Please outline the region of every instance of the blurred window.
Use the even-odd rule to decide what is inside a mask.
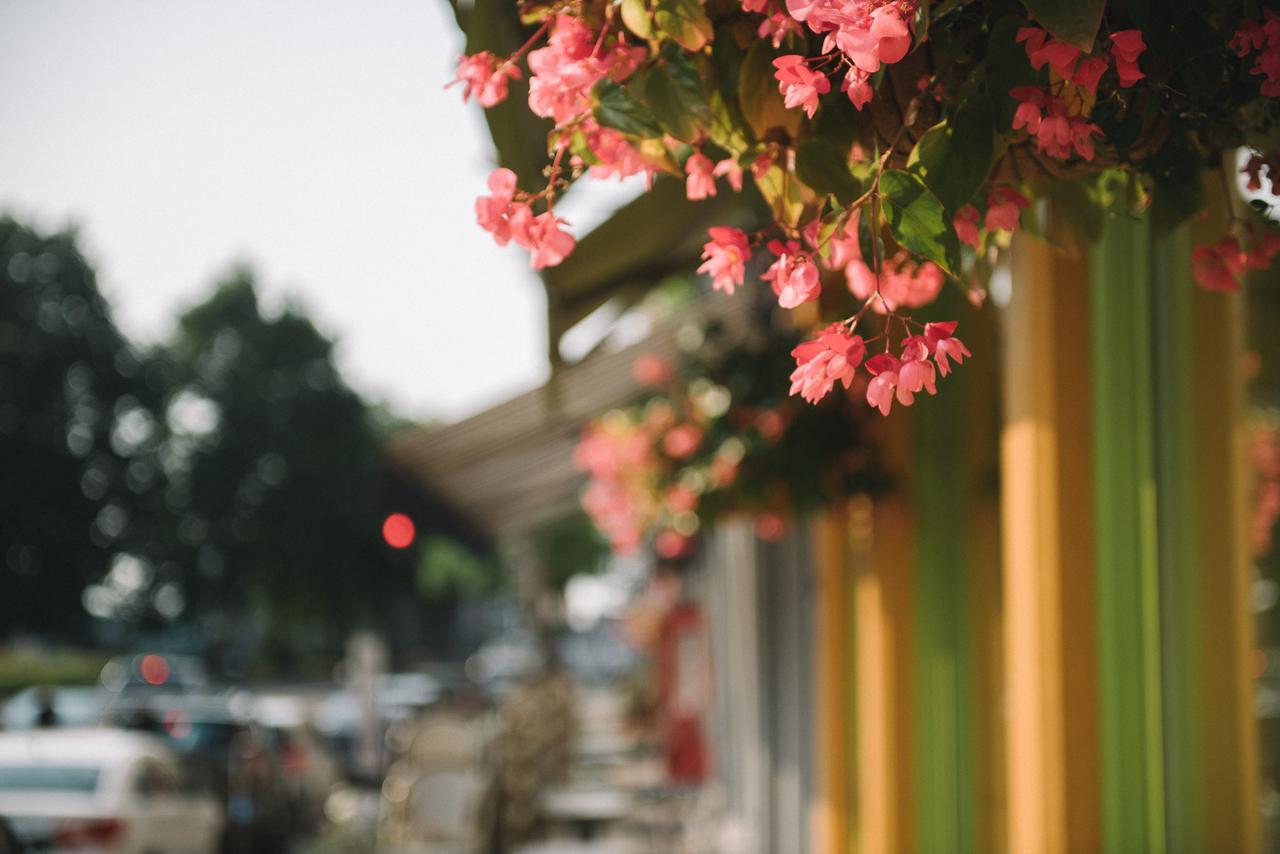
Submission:
[[[97,788],[101,769],[90,767],[34,766],[0,766],[0,791],[51,791],[93,793]]]

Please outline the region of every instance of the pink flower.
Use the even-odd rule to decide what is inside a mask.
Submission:
[[[777,12],[765,18],[758,27],[757,34],[761,39],[769,39],[776,50],[789,34],[801,35],[802,31],[801,24],[787,14],[781,12]]]
[[[711,173],[716,177],[726,177],[727,181],[735,192],[741,192],[743,188],[743,171],[736,158],[730,157],[717,162]]]
[[[643,172],[651,175],[656,171],[628,141],[624,135],[614,129],[602,127],[590,120],[581,125],[589,147],[599,163],[590,166],[589,173],[593,178],[604,179],[616,176],[621,179]]]
[[[1129,87],[1146,76],[1138,67],[1137,59],[1146,49],[1141,30],[1126,30],[1112,33],[1110,39],[1112,43],[1111,50],[1115,60],[1120,86]]]
[[[924,389],[931,395],[936,394],[936,374],[934,366],[928,359],[929,352],[923,338],[914,336],[905,342],[898,373],[897,390],[897,399],[904,406],[910,406],[914,401],[914,395]]]
[[[1223,244],[1212,246],[1199,246],[1194,248],[1192,254],[1192,274],[1199,285],[1207,290],[1214,291],[1232,292],[1240,289],[1241,283],[1239,272],[1233,269],[1236,265],[1230,262],[1230,254],[1239,255],[1237,243],[1234,253],[1225,252]]]
[[[632,366],[633,377],[641,386],[658,387],[666,385],[674,376],[674,369],[669,361],[663,357],[649,352],[637,358]]]
[[[558,265],[571,253],[575,246],[574,238],[560,228],[566,221],[557,217],[549,210],[534,217],[528,207],[524,206],[511,218],[511,234],[516,243],[530,250],[530,264],[534,271]]]
[[[663,449],[667,455],[675,459],[684,459],[695,453],[701,443],[703,436],[703,431],[697,425],[690,423],[684,423],[674,427],[665,433],[663,437]]]
[[[784,96],[784,103],[787,108],[802,107],[811,119],[818,109],[818,97],[830,91],[830,81],[822,74],[809,69],[804,58],[798,55],[785,55],[774,60],[773,64],[777,70],[774,75],[780,83],[780,90]]]
[[[792,354],[798,364],[790,377],[791,381],[790,394],[798,394],[809,403],[816,403],[832,390],[836,382],[842,383],[848,390],[866,353],[865,343],[860,335],[851,335],[839,324],[832,324],[817,338],[804,342],[793,349]]]
[[[985,220],[985,226],[988,231],[1001,230],[1013,232],[1018,228],[1020,211],[1028,207],[1030,203],[1022,194],[1015,189],[1006,185],[999,185],[992,188],[988,197],[988,208]]]
[[[530,81],[529,100],[530,109],[537,115],[553,119],[558,124],[563,124],[590,111],[592,106],[590,92],[593,86],[610,73],[611,66],[594,55],[595,35],[580,19],[568,14],[558,14],[554,20],[547,46],[528,53],[528,63],[533,75]]]
[[[702,200],[716,195],[716,187],[712,171],[713,163],[709,158],[700,152],[696,151],[686,160],[685,167],[687,175],[686,186],[686,195],[689,200]]]
[[[750,255],[748,235],[736,228],[716,226],[707,230],[711,240],[704,245],[702,256],[704,263],[698,267],[697,272],[711,275],[713,288],[732,295],[736,287],[743,284],[745,275],[745,264]]]
[[[1082,120],[1073,120],[1070,125],[1072,146],[1079,155],[1086,161],[1092,161],[1095,156],[1093,134],[1101,135],[1101,129],[1095,124],[1086,122]]]
[[[888,354],[879,354],[866,361],[867,370],[874,376],[867,386],[866,399],[869,405],[878,409],[885,417],[890,413],[894,397],[894,393],[899,381],[899,360]]]
[[[761,278],[770,282],[782,308],[792,308],[818,298],[821,290],[817,266],[808,254],[800,250],[799,244],[793,240],[784,245],[778,241],[771,241],[769,247],[778,257]]]
[[[528,207],[518,204],[513,204],[512,200],[516,188],[517,176],[511,169],[499,168],[490,173],[487,183],[492,195],[477,198],[475,204],[477,222],[483,229],[492,233],[496,242],[501,246],[505,246],[512,236],[511,229],[511,216],[518,207]]]
[[[743,11],[750,13],[759,13],[764,11],[768,5],[769,0],[742,0],[742,5]]]
[[[979,233],[980,214],[973,206],[967,204],[958,211],[953,220],[953,227],[959,239],[977,249],[981,248]]]
[[[449,85],[460,83],[464,84],[463,96],[464,102],[474,95],[483,107],[489,108],[504,100],[508,94],[508,83],[510,79],[518,79],[522,76],[519,67],[513,62],[505,62],[499,67],[494,57],[489,51],[483,51],[473,55],[460,57],[455,78]]]
[[[950,322],[930,323],[926,325],[924,336],[926,347],[933,354],[941,376],[947,376],[951,369],[948,359],[952,359],[958,364],[963,364],[964,358],[971,355],[961,340],[952,336],[958,323]]]
[[[1042,121],[1044,110],[1044,92],[1034,87],[1018,87],[1011,90],[1009,94],[1020,103],[1012,121],[1012,130],[1024,129],[1030,134],[1038,133]]]
[[[856,66],[851,66],[842,83],[842,89],[846,94],[855,107],[859,111],[872,100],[874,92],[870,82],[870,75]]]
[[[1107,69],[1107,63],[1102,58],[1089,57],[1080,61],[1071,79],[1077,85],[1086,90],[1092,95],[1096,96],[1096,90],[1100,79]]]

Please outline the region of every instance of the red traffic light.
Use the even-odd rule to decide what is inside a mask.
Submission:
[[[385,542],[393,548],[400,549],[406,548],[412,544],[416,535],[415,524],[406,514],[396,512],[389,515],[385,518],[382,528],[382,534]]]

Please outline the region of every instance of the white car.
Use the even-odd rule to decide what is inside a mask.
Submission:
[[[0,733],[0,812],[21,842],[36,850],[67,852],[128,852],[132,854],[203,854],[217,850],[224,821],[223,808],[213,795],[184,787],[177,758],[164,741],[152,735],[103,727]]]

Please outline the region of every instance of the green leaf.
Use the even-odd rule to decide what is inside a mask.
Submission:
[[[655,7],[655,22],[659,31],[668,36],[687,51],[699,51],[712,39],[713,27],[702,6],[701,0],[658,0]]]
[[[620,7],[621,17],[624,24],[632,33],[641,39],[647,39],[651,37],[652,31],[652,23],[650,19],[647,3],[643,0],[621,0]]]
[[[953,214],[966,204],[985,181],[993,162],[995,152],[992,109],[986,99],[969,99],[950,119],[933,126],[919,141],[910,157],[910,167],[942,203],[947,210]]]
[[[594,114],[599,124],[640,138],[652,138],[661,136],[663,131],[653,114],[641,103],[632,97],[625,88],[610,80],[606,79],[597,85],[595,92],[597,103]]]
[[[686,142],[694,142],[702,129],[711,123],[711,111],[705,97],[705,89],[698,71],[684,53],[674,48],[664,48],[661,54],[663,60],[653,68],[644,84],[645,101],[660,125],[673,137]]]
[[[1019,15],[1006,15],[992,25],[987,42],[987,51],[983,61],[983,75],[990,84],[988,88],[995,114],[994,118],[995,126],[1003,132],[1009,130],[1018,103],[1009,95],[1009,90],[1021,86],[1038,84],[1038,74],[1029,64],[1024,46],[1015,41],[1017,30],[1027,24],[1025,18]]]
[[[735,105],[728,104],[718,90],[713,89],[710,93],[710,110],[711,120],[708,131],[712,141],[736,156],[740,156],[751,144],[748,131],[745,127]]]
[[[768,205],[774,219],[794,228],[798,225],[803,216],[805,207],[805,187],[779,166],[773,164],[763,176],[756,178],[755,183]]]
[[[804,114],[800,111],[787,110],[777,81],[772,63],[775,55],[767,41],[759,40],[748,50],[739,73],[738,98],[742,113],[757,139],[765,139],[771,130],[783,129],[788,137],[796,137]]]
[[[796,172],[800,180],[821,195],[834,194],[842,205],[848,205],[861,194],[861,187],[850,171],[847,160],[831,142],[822,138],[813,138],[801,143],[796,149]]]
[[[955,275],[960,265],[959,241],[941,203],[918,176],[901,170],[888,170],[881,175],[879,187],[884,203],[884,213],[891,232],[903,247],[937,264],[950,274]]]
[[[1038,24],[1058,40],[1074,46],[1086,52],[1092,51],[1105,6],[1105,0],[1021,0]]]

